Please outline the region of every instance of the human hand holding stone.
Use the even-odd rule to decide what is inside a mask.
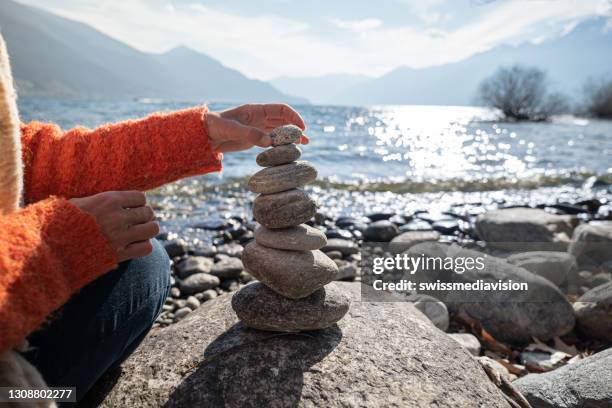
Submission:
[[[305,124],[299,113],[286,104],[249,104],[219,112],[208,112],[207,117],[207,124],[211,145],[216,152],[229,152],[245,150],[254,146],[267,147],[271,145],[270,131],[280,126],[292,124],[304,130]],[[309,138],[303,135],[299,143],[308,144]]]

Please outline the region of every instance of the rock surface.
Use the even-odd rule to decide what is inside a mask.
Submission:
[[[295,300],[280,295],[264,285],[259,281],[246,286],[234,294],[232,301],[232,307],[240,320],[250,327],[256,329],[283,332],[294,332],[323,329],[331,326],[340,320],[349,311],[350,299],[335,283],[329,284],[306,297]]]
[[[198,256],[191,256],[179,263],[176,268],[177,274],[179,278],[183,279],[193,274],[198,273],[210,273],[211,269],[213,265],[213,260],[209,258]]]
[[[533,251],[514,254],[505,259],[512,264],[523,268],[554,283],[559,286],[566,282],[575,284],[577,279],[578,267],[574,256],[565,252],[545,251]]]
[[[187,277],[187,278],[179,281],[180,291],[185,294],[191,294],[200,292],[217,287],[221,283],[218,277],[205,273],[197,273]]]
[[[602,264],[608,261],[612,260],[612,222],[604,222],[595,224],[583,224],[577,227],[572,237],[572,242],[568,251],[577,258],[579,262],[584,261],[591,261],[597,264]]]
[[[256,161],[259,166],[266,167],[275,166],[292,162],[300,158],[301,154],[301,150],[294,144],[289,144],[285,145],[277,146],[266,150],[258,154],[256,158]]]
[[[251,242],[244,249],[242,260],[246,271],[281,295],[294,299],[305,297],[329,283],[338,272],[338,266],[320,250],[308,251],[289,251],[270,248]]]
[[[542,374],[530,374],[515,381],[513,383],[534,408],[608,408],[612,406],[612,381],[610,381],[610,373],[612,373],[612,348],[593,355],[585,359]]]
[[[407,295],[405,301],[410,302],[420,311],[438,328],[443,331],[447,330],[450,322],[448,310],[445,304],[437,299],[431,296],[420,294]]]
[[[492,211],[479,215],[476,221],[475,226],[478,236],[492,246],[513,251],[556,250],[566,251],[572,229],[572,218],[568,216],[554,215],[540,209],[524,208],[509,208]]]
[[[324,252],[339,251],[342,255],[347,256],[353,254],[358,254],[359,250],[358,246],[352,241],[347,239],[337,238],[328,239],[326,246],[322,248]]]
[[[238,321],[230,305],[231,296],[225,295],[204,304],[180,322],[165,329],[152,332],[123,365],[121,374],[108,376],[91,395],[91,400],[101,401],[101,407],[133,406],[146,407],[314,407],[383,406],[457,408],[509,408],[502,394],[489,380],[476,361],[461,349],[457,343],[435,328],[410,303],[392,303],[374,304],[360,301],[359,283],[338,283],[351,297],[354,302],[348,314],[334,327],[306,334],[272,335],[268,332],[249,329]]]
[[[574,306],[578,326],[581,332],[585,334],[590,338],[598,338],[612,342],[612,282],[601,285],[590,290],[580,297]]]
[[[255,229],[254,234],[255,240],[258,244],[272,248],[291,250],[315,250],[324,247],[327,243],[327,239],[324,233],[318,229],[305,224],[301,224],[293,227],[282,229],[277,229],[271,230],[263,226],[259,226]]]
[[[450,269],[419,271],[414,276],[435,282],[438,278],[444,282],[473,283],[479,280],[492,283],[511,280],[516,283],[528,283],[528,291],[434,291],[429,294],[444,302],[452,312],[464,311],[481,322],[486,330],[499,340],[514,343],[528,343],[535,337],[544,341],[566,334],[573,329],[575,322],[574,312],[572,307],[558,288],[548,280],[533,274],[522,268],[509,264],[505,260],[491,256],[485,256],[481,252],[435,243],[421,243],[410,248],[406,253],[413,257],[419,257],[423,254],[431,258],[457,258],[472,259],[483,258],[484,269],[467,269],[462,273],[456,273]]]
[[[312,218],[316,211],[316,204],[303,190],[295,189],[275,194],[260,195],[254,200],[253,209],[253,213],[256,220],[261,224],[268,228],[285,228],[298,225],[306,222]]]
[[[301,187],[315,180],[317,176],[317,171],[311,164],[305,161],[299,161],[287,164],[266,168],[256,173],[249,179],[248,186],[251,192],[263,194],[271,194],[289,190]]]
[[[387,220],[379,220],[381,221],[376,221],[370,224],[364,232],[364,240],[372,242],[388,242],[390,241],[399,234],[399,230],[397,226],[391,222]]]
[[[467,333],[452,333],[448,335],[457,342],[474,356],[479,356],[481,347],[479,340],[473,334]]]
[[[210,274],[216,276],[220,279],[235,279],[239,277],[241,272],[244,268],[242,263],[240,259],[232,257],[228,257],[230,258],[223,259],[213,265],[211,269]]]
[[[440,237],[440,233],[436,231],[430,230],[432,231],[410,231],[404,232],[397,236],[392,239],[389,245],[389,251],[395,254],[403,252],[407,250],[411,247],[417,244],[424,242],[433,241],[437,241]]]
[[[272,146],[276,146],[285,145],[293,143],[299,142],[302,135],[302,130],[298,127],[294,125],[284,125],[274,129],[270,132],[270,136],[272,140]]]

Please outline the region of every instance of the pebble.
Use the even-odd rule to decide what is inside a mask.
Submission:
[[[432,228],[430,224],[426,221],[419,219],[415,219],[399,227],[399,231],[401,232],[416,231],[428,231],[432,230]]]
[[[179,284],[181,292],[188,295],[192,294],[216,287],[220,284],[219,278],[210,274],[204,273],[199,273],[188,276],[186,279],[180,281]]]
[[[248,183],[249,190],[255,193],[267,194],[271,194],[289,190],[303,186],[315,180],[317,176],[317,171],[309,162],[303,161],[298,161],[287,164],[266,168],[254,174],[250,179]]]
[[[169,257],[173,258],[181,256],[187,253],[187,244],[182,240],[172,240],[174,241],[169,241],[164,244],[164,247]]]
[[[211,269],[213,265],[213,260],[209,258],[198,256],[191,256],[179,263],[176,267],[176,272],[179,278],[184,279],[187,277],[196,273],[210,273]]]
[[[174,317],[175,320],[179,320],[183,318],[189,314],[193,310],[188,307],[183,307],[175,312]]]
[[[177,287],[172,287],[170,290],[170,296],[174,298],[179,298],[181,295],[180,289]]]
[[[440,238],[440,232],[429,230],[431,231],[409,231],[402,233],[398,235],[392,239],[389,245],[389,251],[392,253],[397,254],[402,252],[417,244],[424,242],[431,241],[438,241]]]
[[[298,127],[294,125],[286,125],[275,128],[270,134],[272,141],[272,146],[276,146],[287,145],[293,143],[299,142],[301,138],[302,134],[302,130]]]
[[[382,220],[371,223],[367,228],[364,233],[364,240],[372,242],[390,242],[393,238],[399,234],[399,230],[397,226],[389,221],[385,220]]]
[[[255,277],[280,294],[293,299],[305,297],[330,282],[334,275],[338,273],[338,268],[335,263],[322,252],[318,250],[310,251],[290,251],[268,248],[253,242],[246,246],[242,260],[247,271]]]
[[[334,259],[334,261],[338,267],[338,272],[334,275],[333,279],[334,281],[345,280],[353,280],[357,275],[357,267],[353,263],[339,259]]]
[[[186,301],[186,307],[190,308],[191,310],[195,310],[200,306],[200,302],[197,298],[193,296],[189,296]]]
[[[221,260],[213,265],[211,269],[210,274],[219,278],[220,279],[235,279],[239,277],[241,272],[244,268],[241,260],[237,258],[232,257],[228,257],[228,258]]]
[[[581,332],[591,338],[596,338],[612,342],[612,282],[608,282],[590,290],[580,297],[573,305],[577,320],[577,325]]]
[[[481,346],[480,342],[477,337],[472,334],[468,333],[452,333],[448,335],[474,356],[479,356],[480,352]]]
[[[285,332],[294,332],[323,329],[331,326],[340,320],[348,312],[350,305],[350,299],[334,282],[305,297],[297,300],[285,298],[259,282],[255,282],[246,286],[234,294],[232,301],[232,307],[239,319],[251,328],[263,330]]]
[[[329,258],[334,260],[341,259],[343,258],[343,254],[340,251],[334,250],[326,252],[325,252],[326,254]]]
[[[316,203],[303,190],[295,189],[279,193],[264,195],[260,195],[254,200],[253,209],[253,213],[256,220],[261,224],[268,228],[285,228],[298,225],[306,222],[314,216],[316,209]]]
[[[325,252],[334,252],[332,251],[340,252],[344,257],[349,255],[358,253],[359,249],[357,245],[353,241],[345,239],[334,238],[332,239],[328,239],[327,244],[321,249]]]
[[[294,144],[287,144],[274,147],[266,150],[258,154],[256,158],[256,161],[259,166],[266,167],[276,166],[292,162],[300,158],[301,154],[301,150]]]
[[[217,297],[218,296],[217,292],[213,289],[209,289],[201,293],[201,297],[200,301],[203,302],[210,300]]]
[[[255,241],[261,245],[272,248],[290,250],[315,250],[324,247],[327,243],[327,237],[318,229],[305,224],[301,224],[294,227],[272,230],[260,225],[254,232]]]

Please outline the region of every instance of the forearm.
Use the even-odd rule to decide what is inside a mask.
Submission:
[[[14,346],[44,321],[45,317],[65,303],[72,294],[97,277],[110,270],[116,265],[116,254],[101,233],[94,217],[83,212],[67,201],[51,198],[30,206],[16,213],[0,217],[0,325],[3,329],[0,338],[0,353]]]
[[[91,195],[104,191],[134,189],[147,190],[181,178],[221,170],[221,155],[214,152],[209,140],[206,122],[206,109],[202,107],[165,114],[154,114],[143,119],[102,126],[94,131],[80,127],[64,133],[55,125],[33,123],[22,127],[22,137],[24,153],[24,180],[26,202],[33,202],[52,195],[67,197],[79,197]]]

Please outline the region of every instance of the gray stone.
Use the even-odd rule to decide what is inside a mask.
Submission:
[[[560,286],[565,283],[576,283],[577,279],[578,267],[574,256],[565,252],[543,251],[533,251],[514,254],[506,258],[507,262],[525,269],[552,282],[558,286]]]
[[[239,277],[241,272],[244,268],[241,259],[230,257],[225,259],[221,260],[213,265],[210,272],[212,275],[216,276],[220,279],[235,279]]]
[[[256,161],[259,166],[266,167],[276,166],[292,162],[300,158],[301,154],[301,150],[294,144],[287,144],[274,147],[266,150],[258,154],[256,158]]]
[[[334,261],[338,267],[338,272],[333,276],[333,280],[349,280],[354,279],[357,275],[357,271],[358,269],[356,265],[350,262],[339,259],[334,259]]]
[[[270,136],[272,140],[272,146],[276,146],[285,145],[298,142],[300,141],[302,134],[302,130],[298,127],[294,125],[284,125],[274,129],[270,132]]]
[[[357,244],[350,240],[338,238],[331,238],[333,239],[328,239],[327,244],[321,249],[325,252],[338,251],[343,255],[346,256],[360,252]]]
[[[333,276],[339,272],[335,263],[322,252],[318,250],[310,251],[291,251],[268,248],[260,245],[255,242],[251,242],[245,248],[242,260],[246,270],[252,275],[280,294],[293,299],[306,297],[332,280]]]
[[[179,278],[183,279],[193,274],[198,273],[210,273],[213,264],[213,260],[209,258],[198,256],[191,256],[179,263],[176,267],[176,271]]]
[[[477,337],[472,334],[468,333],[452,333],[448,335],[474,356],[479,356],[481,347],[481,345]]]
[[[397,254],[405,251],[409,249],[410,247],[423,242],[433,241],[437,241],[440,237],[440,233],[436,231],[431,230],[429,231],[409,231],[402,233],[398,235],[392,239],[389,245],[389,251],[392,253]]]
[[[434,297],[422,294],[414,294],[406,296],[406,301],[410,302],[420,311],[438,328],[443,331],[447,330],[449,326],[449,314],[446,305],[442,302]]]
[[[200,305],[200,301],[194,296],[189,296],[186,301],[186,306],[192,310],[196,310]]]
[[[612,371],[612,347],[579,361],[542,374],[530,374],[515,381],[513,383],[534,408],[608,408],[612,406],[612,382],[609,375]]]
[[[540,209],[524,208],[510,208],[491,211],[478,216],[475,225],[476,231],[479,237],[493,247],[515,251],[552,250],[566,251],[574,223],[574,218],[566,215],[554,215]]]
[[[174,314],[174,318],[175,320],[179,320],[183,318],[193,311],[188,307],[183,307],[175,312]]]
[[[580,297],[573,305],[575,312],[578,326],[581,332],[592,338],[596,338],[606,340],[612,343],[612,281],[594,288],[590,290]]]
[[[399,230],[397,226],[389,221],[385,220],[382,220],[371,223],[367,228],[364,233],[364,240],[372,242],[388,242],[390,241],[399,234]]]
[[[255,230],[254,234],[255,240],[258,244],[272,248],[291,250],[315,250],[324,247],[327,243],[327,239],[324,233],[318,229],[305,224],[301,224],[294,227],[272,230],[260,225]]]
[[[200,292],[217,287],[221,283],[218,277],[205,273],[197,273],[187,277],[186,279],[179,281],[181,293],[189,295]]]
[[[298,225],[309,221],[314,215],[316,211],[316,204],[303,190],[295,189],[279,193],[263,195],[259,195],[254,201],[253,208],[253,213],[256,220],[265,227],[274,229],[279,228],[285,228]]]
[[[461,350],[461,346],[434,327],[409,303],[376,303],[360,302],[360,284],[338,282],[337,286],[350,295],[353,302],[347,315],[331,328],[302,334],[273,334],[248,328],[238,320],[230,305],[231,295],[225,295],[206,303],[183,320],[162,330],[152,331],[134,353],[123,363],[121,372],[105,378],[89,395],[103,407],[249,407],[413,407],[462,408],[484,407],[491,408],[510,408],[502,393],[494,386],[476,361]]]
[[[478,320],[489,333],[498,340],[517,344],[531,342],[533,337],[546,341],[565,334],[573,329],[575,323],[574,310],[562,292],[553,283],[522,268],[509,264],[505,260],[468,249],[431,242],[418,244],[409,249],[406,254],[412,257],[422,257],[423,253],[427,258],[452,259],[462,258],[482,261],[483,268],[466,268],[461,274],[449,269],[438,269],[433,267],[425,271],[421,269],[411,277],[433,282],[439,279],[443,282],[470,283],[482,282],[497,283],[511,280],[515,283],[527,283],[528,291],[482,291],[478,290],[460,291],[432,291],[427,293],[444,302],[451,311],[456,313],[462,311]]]
[[[209,289],[201,293],[201,295],[202,295],[200,300],[203,302],[216,298],[218,296],[217,292],[213,289]]]
[[[341,288],[332,283],[318,290],[306,297],[298,299],[290,299],[280,295],[260,282],[256,282],[246,286],[234,295],[232,301],[232,307],[240,320],[250,327],[262,330],[286,332],[294,332],[323,329],[331,326],[340,320],[349,310],[350,302],[349,297],[343,293]]]
[[[317,171],[311,164],[305,161],[299,161],[273,167],[269,167],[259,171],[251,177],[248,183],[249,190],[255,193],[268,194],[277,193],[301,187],[315,180],[317,176]]]
[[[612,222],[598,222],[600,223],[584,224],[577,227],[573,234],[569,252],[577,258],[579,263],[592,261],[599,265],[612,260]]]

